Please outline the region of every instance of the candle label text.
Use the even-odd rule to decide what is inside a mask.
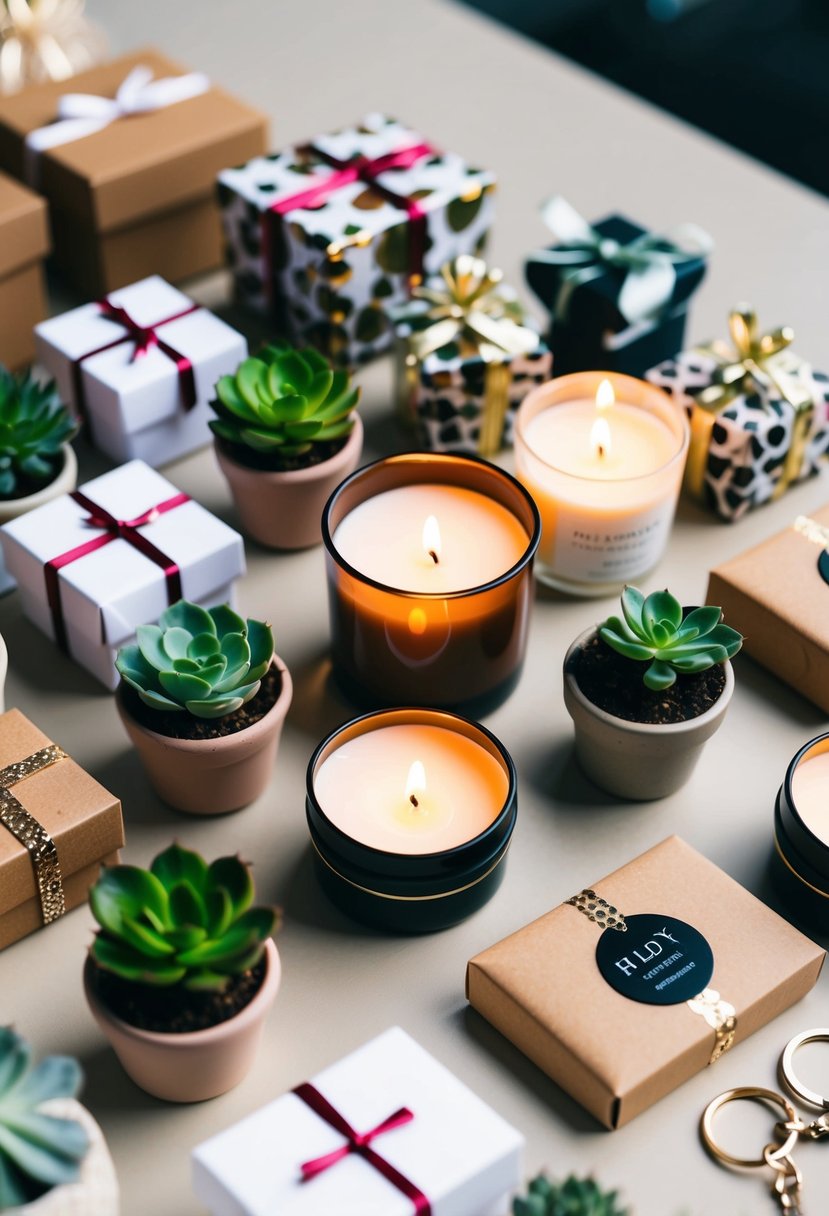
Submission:
[[[611,582],[621,579],[630,579],[646,572],[658,562],[667,541],[673,515],[663,503],[656,507],[629,514],[617,521],[611,519],[591,524],[576,523],[569,513],[557,520],[550,564],[561,576],[584,582]]]
[[[613,928],[606,928],[600,937],[596,952],[596,961],[603,978],[620,994],[639,1002],[656,1005],[680,1004],[696,996],[708,986],[714,970],[713,952],[705,937],[694,927],[676,918],[654,914],[626,915],[627,931],[623,933]]]

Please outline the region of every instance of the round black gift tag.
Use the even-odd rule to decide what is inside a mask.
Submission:
[[[711,948],[704,936],[692,926],[675,918],[650,913],[626,916],[627,933],[607,927],[600,937],[596,951],[597,964],[604,979],[617,991],[628,998],[644,1003],[658,1005],[679,1004],[700,994],[708,985],[713,973],[714,959]]]
[[[829,583],[829,549],[824,549],[821,553],[818,560],[818,571],[826,583]]]

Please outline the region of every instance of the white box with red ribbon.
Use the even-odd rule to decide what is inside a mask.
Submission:
[[[215,383],[222,374],[232,374],[247,354],[247,342],[241,334],[158,276],[152,276],[44,322],[34,328],[38,360],[56,380],[63,400],[86,422],[93,443],[117,462],[139,458],[155,468],[208,444],[212,437],[208,426]]]
[[[156,621],[167,606],[182,597],[207,606],[234,601],[234,581],[245,572],[243,537],[141,461],[133,461],[88,482],[73,494],[63,495],[0,528],[0,538],[7,567],[17,581],[25,615],[65,651],[111,690],[119,683],[114,661],[119,648],[132,640],[138,625]]]
[[[198,1146],[193,1153],[193,1183],[197,1199],[215,1216],[439,1216],[506,1216],[510,1195],[522,1182],[524,1138],[400,1028],[392,1028],[306,1082]]]

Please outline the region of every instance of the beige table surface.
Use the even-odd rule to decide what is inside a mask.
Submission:
[[[125,1078],[85,1009],[79,974],[93,922],[85,909],[0,954],[0,1022],[12,1020],[44,1050],[80,1055],[87,1073],[86,1100],[109,1136],[122,1184],[124,1216],[194,1216],[199,1210],[189,1187],[188,1149],[387,1027],[399,1022],[527,1135],[526,1171],[595,1171],[622,1189],[640,1216],[763,1216],[776,1210],[759,1177],[741,1178],[712,1165],[696,1140],[699,1112],[719,1090],[738,1084],[774,1084],[776,1056],[794,1032],[829,1022],[829,971],[809,998],[620,1132],[608,1134],[464,1005],[464,968],[468,957],[675,831],[756,892],[763,892],[774,796],[789,758],[802,742],[828,727],[819,711],[745,659],[738,665],[738,688],[728,718],[687,789],[660,803],[630,807],[601,796],[573,766],[570,725],[560,695],[560,661],[570,639],[608,610],[609,604],[541,599],[535,604],[527,667],[515,695],[487,720],[518,763],[521,811],[504,887],[481,914],[442,935],[409,941],[359,930],[325,903],[310,869],[304,813],[304,769],[314,745],[351,711],[326,685],[327,616],[321,550],[275,556],[251,546],[240,599],[248,613],[269,617],[295,680],[295,697],[270,791],[252,808],[214,822],[178,816],[156,801],[114,715],[111,698],[22,619],[15,595],[0,601],[0,624],[12,657],[7,696],[124,800],[130,860],[144,864],[174,836],[210,855],[238,850],[254,861],[261,895],[284,906],[285,922],[279,941],[286,973],[256,1070],[234,1093],[204,1105],[178,1109],[146,1097]],[[818,365],[828,363],[829,209],[828,202],[463,9],[433,0],[240,0],[232,5],[212,0],[90,0],[89,11],[109,27],[116,50],[153,42],[273,114],[276,146],[383,108],[402,117],[437,141],[495,169],[500,181],[493,258],[518,285],[522,255],[546,236],[535,207],[549,194],[561,190],[590,218],[618,209],[655,228],[694,219],[718,241],[711,271],[694,307],[692,338],[723,332],[727,307],[743,297],[756,303],[763,321],[796,326],[799,350]],[[731,528],[683,505],[669,552],[649,586],[668,584],[687,603],[703,596],[708,568],[829,500],[829,480],[811,482]],[[385,360],[363,374],[368,458],[402,447],[391,419],[391,369]],[[169,468],[171,479],[225,519],[234,519],[228,493],[208,451]],[[797,1153],[806,1175],[807,1210],[814,1216],[829,1207],[829,1150],[809,1143]],[[194,288],[198,299],[217,306],[227,298],[228,281],[217,274]],[[746,1148],[764,1143],[765,1121],[745,1115]],[[817,1083],[829,1081],[828,1050],[811,1058]],[[86,476],[106,466],[87,451],[81,453]]]

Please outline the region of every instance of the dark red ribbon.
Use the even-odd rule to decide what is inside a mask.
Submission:
[[[432,1208],[429,1200],[419,1189],[371,1147],[371,1142],[376,1138],[412,1121],[415,1115],[407,1108],[401,1108],[368,1132],[358,1133],[312,1084],[304,1083],[292,1091],[320,1117],[346,1138],[347,1143],[329,1153],[306,1162],[300,1166],[303,1181],[309,1181],[353,1153],[358,1154],[407,1197],[411,1200],[416,1216],[431,1216]]]
[[[132,520],[119,520],[78,490],[69,496],[88,512],[87,525],[101,530],[101,534],[46,562],[44,568],[47,599],[51,614],[57,644],[64,652],[69,653],[68,641],[60,591],[59,570],[119,538],[126,541],[163,570],[166,582],[168,601],[171,605],[182,597],[180,567],[138,530],[151,523],[160,516],[189,501],[189,495],[180,493],[158,504]]]
[[[399,209],[406,212],[409,222],[409,264],[410,286],[422,279],[425,249],[427,212],[418,200],[397,193],[380,184],[377,179],[382,173],[392,170],[409,168],[424,156],[434,154],[434,148],[425,141],[372,159],[360,155],[344,162],[312,144],[297,149],[299,155],[314,155],[332,166],[334,172],[300,192],[277,201],[263,214],[262,243],[267,291],[273,291],[272,226],[275,217],[282,217],[292,210],[309,209],[319,205],[339,189],[355,181],[362,180],[380,195]]]
[[[96,303],[105,317],[124,328],[124,334],[76,358],[71,366],[74,394],[78,414],[89,423],[83,383],[82,366],[87,359],[130,341],[135,343],[132,361],[144,356],[154,346],[174,362],[178,371],[181,401],[185,411],[195,407],[197,397],[194,371],[191,361],[162,339],[156,331],[161,327],[199,310],[201,306],[194,304],[149,326],[140,326],[123,307],[114,304],[106,297]]]

